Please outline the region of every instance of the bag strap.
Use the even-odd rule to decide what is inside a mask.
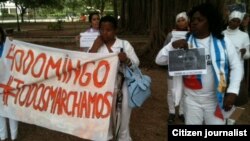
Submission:
[[[124,45],[124,40],[122,40],[122,49],[124,52],[125,43]]]

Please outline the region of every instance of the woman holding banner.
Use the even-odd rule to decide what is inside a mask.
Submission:
[[[0,116],[0,137],[1,141],[6,141],[8,137],[8,133],[7,128],[8,130],[7,123],[9,123],[9,126],[11,138],[12,141],[16,140],[18,132],[18,121],[8,118]],[[1,26],[0,29],[0,61],[1,59],[4,47],[5,39],[6,41],[6,36],[5,32]],[[0,102],[0,106],[4,106],[2,104],[4,103]],[[1,100],[2,102],[2,94],[0,94]],[[6,121],[9,120],[9,122]],[[1,115],[1,110],[0,113]]]
[[[116,37],[117,23],[116,19],[114,17],[110,16],[106,16],[102,17],[99,24],[100,36],[98,36],[93,45],[88,52],[93,53],[113,53],[111,52],[117,53],[120,61],[120,63],[130,66],[132,63],[136,65],[139,65],[139,60],[134,50],[134,49],[128,41],[124,40],[122,40]],[[112,132],[114,132],[114,134],[113,139],[119,141],[130,141],[132,140],[130,136],[129,125],[130,117],[132,109],[128,105],[128,96],[127,87],[126,83],[123,83],[122,80],[119,82],[119,78],[122,78],[122,65],[121,65],[119,69],[118,75],[115,86],[115,92],[119,93],[119,88],[122,92],[121,97],[118,97],[117,96],[118,101],[122,97],[121,107],[120,108],[116,106],[116,111],[113,111],[114,113],[121,112],[120,117],[120,123],[118,120],[118,123],[112,123],[117,125],[110,125],[109,139],[112,139]],[[115,107],[114,103],[112,107]],[[121,87],[118,85],[121,84]],[[112,102],[115,103],[116,105],[116,102]]]

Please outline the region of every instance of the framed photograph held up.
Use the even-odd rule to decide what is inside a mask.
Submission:
[[[190,75],[199,74],[205,74],[207,73],[206,66],[206,61],[205,48],[195,48],[186,50],[181,49],[177,50],[169,51],[169,63],[168,67],[169,75],[172,76]]]

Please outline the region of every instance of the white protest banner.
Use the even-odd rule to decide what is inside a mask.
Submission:
[[[80,47],[91,47],[93,44],[95,40],[99,34],[99,32],[82,32],[84,33],[80,33]]]
[[[112,106],[113,95],[118,64],[118,59],[117,54],[112,53],[108,54],[88,53],[52,48],[28,43],[15,40],[11,41],[7,40],[4,49],[0,64],[0,115],[31,124],[33,124],[50,129],[70,134],[81,138],[100,141],[107,140],[110,119]]]

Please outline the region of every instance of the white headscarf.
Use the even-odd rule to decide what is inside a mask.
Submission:
[[[179,18],[183,18],[187,21],[188,21],[188,17],[186,13],[187,12],[182,12],[178,14],[177,14],[176,18],[176,22],[177,22]]]
[[[235,18],[241,19],[239,20],[242,21],[244,16],[244,13],[243,13],[239,11],[232,11],[230,15],[229,16],[229,21]]]

